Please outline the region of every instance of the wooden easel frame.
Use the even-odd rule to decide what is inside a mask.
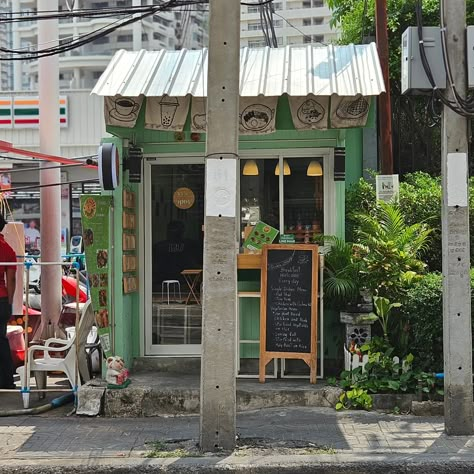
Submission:
[[[260,321],[260,349],[259,372],[259,382],[265,383],[265,369],[267,364],[274,358],[290,359],[301,359],[310,367],[310,384],[316,384],[317,360],[317,322],[318,300],[318,264],[319,260],[318,251],[318,246],[311,244],[302,244],[286,245],[277,244],[263,246],[261,274],[261,298]],[[312,264],[311,307],[311,342],[310,353],[280,352],[266,352],[267,305],[267,274],[268,252],[272,250],[297,251],[311,251]]]

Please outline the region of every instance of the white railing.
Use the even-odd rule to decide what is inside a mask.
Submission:
[[[344,358],[345,360],[344,367],[346,371],[351,371],[361,366],[363,372],[365,371],[365,367],[369,360],[368,354],[364,354],[361,356],[355,353],[351,353],[344,345]],[[410,365],[407,361],[403,359],[401,364],[401,368],[402,372],[408,372]],[[395,356],[393,359],[394,364],[399,364],[400,362],[399,357]]]

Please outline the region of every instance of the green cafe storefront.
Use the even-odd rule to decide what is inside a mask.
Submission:
[[[200,272],[203,263],[203,248],[207,50],[117,52],[92,92],[104,97],[104,113],[108,131],[114,138],[104,138],[103,143],[114,143],[120,159],[118,186],[112,191],[102,191],[113,196],[113,213],[110,236],[114,267],[112,282],[113,306],[110,325],[113,352],[123,356],[129,365],[137,357],[200,357],[202,318]],[[295,238],[296,243],[310,242],[315,234],[344,236],[345,187],[363,175],[364,128],[374,128],[375,98],[384,88],[375,44],[335,47],[293,46],[280,49],[243,49],[241,53],[240,132],[239,148],[240,172],[239,181],[241,234],[235,248],[243,255],[242,242],[250,227],[262,221]],[[245,296],[259,291],[260,271],[241,258],[238,265],[239,317],[239,352],[236,356],[241,376],[256,374],[259,349],[259,298]],[[318,367],[321,377],[325,359],[328,370],[342,355],[342,327],[337,317],[326,310],[320,314]],[[279,368],[281,375],[291,374],[284,362]]]

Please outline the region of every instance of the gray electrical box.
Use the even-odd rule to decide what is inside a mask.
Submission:
[[[418,27],[408,27],[402,35],[402,56],[401,79],[401,91],[405,94],[423,94],[430,93],[433,89],[429,81],[422,63],[420,53],[419,46]],[[423,27],[423,38],[426,57],[432,73],[437,88],[442,89],[446,88],[446,76],[441,45],[441,35],[439,27]]]
[[[474,26],[467,26],[467,58],[468,80],[468,89],[474,89]]]

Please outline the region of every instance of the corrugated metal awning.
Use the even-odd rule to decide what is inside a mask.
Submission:
[[[255,97],[259,96],[276,97],[286,94],[295,97],[307,96],[311,94],[318,96],[375,96],[385,91],[384,82],[375,43],[362,45],[333,46],[293,45],[282,48],[242,48],[240,56],[240,97]],[[142,51],[132,52],[121,50],[116,53],[91,93],[103,96],[114,96],[137,97],[141,95],[149,97],[159,97],[167,95],[173,97],[183,97],[189,94],[195,97],[206,97],[207,89],[208,49],[201,50],[159,51]]]

